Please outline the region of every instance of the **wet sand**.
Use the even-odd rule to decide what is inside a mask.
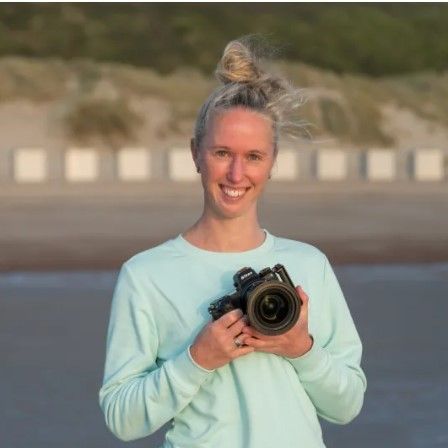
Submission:
[[[177,235],[194,223],[202,211],[202,194],[199,184],[153,184],[128,186],[110,185],[90,186],[86,185],[72,186],[62,185],[56,189],[44,186],[0,187],[0,271],[29,270],[102,269],[116,269],[128,258],[134,254]],[[389,184],[270,184],[259,205],[261,225],[274,234],[307,242],[319,246],[335,264],[352,263],[438,262],[448,260],[448,185],[444,183],[403,183]]]
[[[77,446],[97,448],[158,446],[163,438],[164,428],[146,439],[129,443],[120,442],[108,432],[96,400],[102,377],[106,331],[112,291],[118,266],[132,255],[178,234],[194,222],[200,214],[202,199],[199,185],[178,186],[158,184],[119,188],[115,185],[66,187],[55,190],[44,187],[0,188],[0,272],[0,324],[0,389],[3,404],[0,408],[1,446],[43,448]],[[364,344],[363,364],[369,383],[364,410],[352,424],[340,427],[322,422],[328,448],[439,448],[448,446],[448,433],[446,429],[448,393],[447,316],[448,264],[427,264],[448,259],[448,189],[446,184],[404,185],[271,185],[260,203],[261,225],[274,234],[309,242],[321,248],[334,264],[354,263],[366,266],[345,265],[335,268]],[[395,264],[404,262],[423,263],[403,266]]]
[[[0,273],[0,389],[2,404],[0,408],[0,447],[28,448],[79,447],[87,448],[158,447],[163,438],[164,428],[149,437],[133,442],[120,442],[106,428],[97,397],[102,380],[106,335],[111,296],[117,272],[91,272],[21,273]],[[445,321],[448,311],[448,264],[343,266],[335,269],[364,345],[363,364],[368,380],[368,388],[362,413],[348,427],[323,423],[324,437],[328,448],[440,448],[448,446],[448,381],[448,328]]]

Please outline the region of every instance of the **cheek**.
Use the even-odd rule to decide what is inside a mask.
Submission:
[[[224,175],[225,177],[226,169],[226,165],[224,162],[220,163],[213,162],[215,163],[205,163],[204,170],[203,174],[204,173],[206,177],[209,181],[215,181],[221,179]]]
[[[267,181],[269,177],[271,170],[269,167],[265,167],[261,169],[255,169],[251,171],[250,176],[256,183],[263,183]]]

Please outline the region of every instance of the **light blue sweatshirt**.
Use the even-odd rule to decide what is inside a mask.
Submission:
[[[252,250],[236,253],[207,251],[193,246],[180,235],[158,246],[135,255],[121,267],[111,306],[103,384],[99,392],[99,400],[108,428],[120,439],[128,441],[146,437],[172,419],[163,448],[311,448],[324,447],[318,416],[335,423],[348,423],[360,412],[366,387],[366,378],[360,366],[362,345],[335,275],[325,255],[313,246],[292,240],[275,237],[266,231],[266,239],[262,245]],[[309,330],[315,339],[312,349],[301,357],[291,359],[267,353],[253,352],[214,370],[207,370],[195,363],[190,354],[189,347],[210,318],[207,309],[211,301],[234,291],[232,275],[245,265],[257,271],[278,263],[284,264],[295,286],[300,284],[309,297]]]

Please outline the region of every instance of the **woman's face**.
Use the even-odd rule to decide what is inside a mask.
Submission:
[[[267,117],[252,110],[240,107],[236,107],[217,113],[211,120],[199,151],[192,145],[193,156],[196,164],[200,169],[202,182],[205,194],[205,207],[207,212],[212,212],[215,216],[225,219],[240,217],[252,213],[256,214],[256,203],[269,177],[275,159],[274,152],[274,133],[271,120]]]

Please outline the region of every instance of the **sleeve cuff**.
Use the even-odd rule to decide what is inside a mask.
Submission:
[[[214,371],[215,369],[210,370],[205,368],[201,366],[197,363],[196,362],[193,358],[191,354],[190,348],[191,350],[191,345],[189,345],[187,349],[187,352],[190,359],[193,364],[198,368],[208,373],[210,373]]]
[[[167,362],[167,368],[170,372],[175,382],[181,386],[185,391],[192,391],[198,388],[214,370],[208,370],[198,365],[192,358],[188,347],[180,353],[177,357]]]
[[[310,350],[302,356],[295,358],[286,358],[293,366],[297,372],[300,379],[304,381],[312,381],[323,374],[325,372],[325,368],[329,360],[329,355],[325,349],[321,347],[314,341],[314,342]]]

